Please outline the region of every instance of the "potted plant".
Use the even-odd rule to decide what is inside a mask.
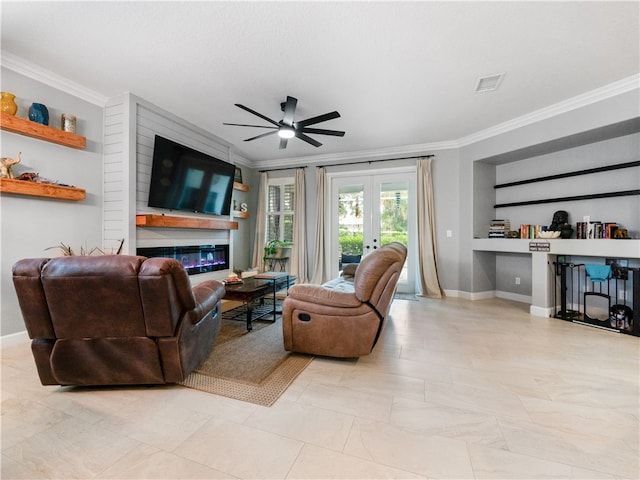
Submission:
[[[266,263],[267,258],[281,258],[286,257],[285,250],[290,249],[293,244],[292,242],[283,241],[277,240],[270,240],[264,247],[264,251],[263,262]]]
[[[265,245],[264,250],[264,255],[263,260],[269,257],[280,258],[287,255],[283,254],[284,250],[291,248],[293,242],[289,242],[277,240],[271,240]]]

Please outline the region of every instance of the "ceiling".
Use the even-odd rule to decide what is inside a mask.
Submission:
[[[0,1],[2,51],[69,79],[106,98],[129,91],[230,142],[234,151],[254,163],[377,150],[385,151],[455,141],[513,119],[640,73],[639,2],[296,2],[14,2]],[[276,135],[249,142],[242,141],[266,131],[258,128],[223,126],[223,122],[269,125],[233,104],[240,103],[278,121],[283,117],[279,107],[288,94],[298,99],[297,121],[338,109],[342,117],[314,127],[347,131],[343,138],[311,135],[324,144],[319,149],[294,138],[286,150],[279,150]],[[478,77],[505,72],[498,90],[475,94]]]

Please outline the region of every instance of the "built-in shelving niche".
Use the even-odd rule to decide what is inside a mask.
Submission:
[[[0,111],[0,129],[14,133],[76,149],[84,149],[86,145],[86,138],[71,132],[67,132],[12,115]],[[0,193],[6,193],[77,201],[86,199],[86,190],[75,187],[4,178],[0,178]]]

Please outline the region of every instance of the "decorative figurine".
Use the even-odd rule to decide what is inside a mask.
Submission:
[[[571,238],[573,231],[573,229],[569,222],[569,217],[568,212],[561,210],[555,212],[553,216],[552,222],[548,229],[548,230],[553,231],[561,231],[561,238],[566,239]]]
[[[2,157],[0,160],[0,178],[7,178],[11,179],[15,178],[12,171],[12,167],[17,164],[21,162],[20,156],[21,152],[18,152],[17,157],[15,160],[11,158],[7,157]]]

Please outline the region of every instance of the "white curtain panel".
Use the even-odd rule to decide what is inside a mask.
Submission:
[[[317,185],[316,204],[316,222],[315,245],[315,253],[313,265],[313,274],[310,280],[311,284],[321,284],[328,280],[328,270],[329,266],[325,259],[326,254],[325,227],[325,222],[327,195],[326,191],[327,187],[326,169],[322,168],[316,168],[316,181]]]
[[[293,240],[292,255],[290,267],[291,274],[297,277],[296,283],[307,283],[307,260],[306,221],[306,201],[305,172],[305,168],[299,168],[295,170],[294,199],[294,209]]]
[[[264,269],[263,262],[264,250],[266,231],[266,199],[268,184],[268,172],[261,172],[260,175],[258,193],[258,202],[256,210],[256,229],[252,260],[252,266],[256,267],[260,270]]]
[[[433,196],[432,175],[432,158],[418,159],[417,165],[418,215],[417,221],[418,235],[419,273],[421,288],[420,296],[436,298],[442,298],[444,294],[439,282],[436,258],[437,256],[435,230],[435,212]]]

